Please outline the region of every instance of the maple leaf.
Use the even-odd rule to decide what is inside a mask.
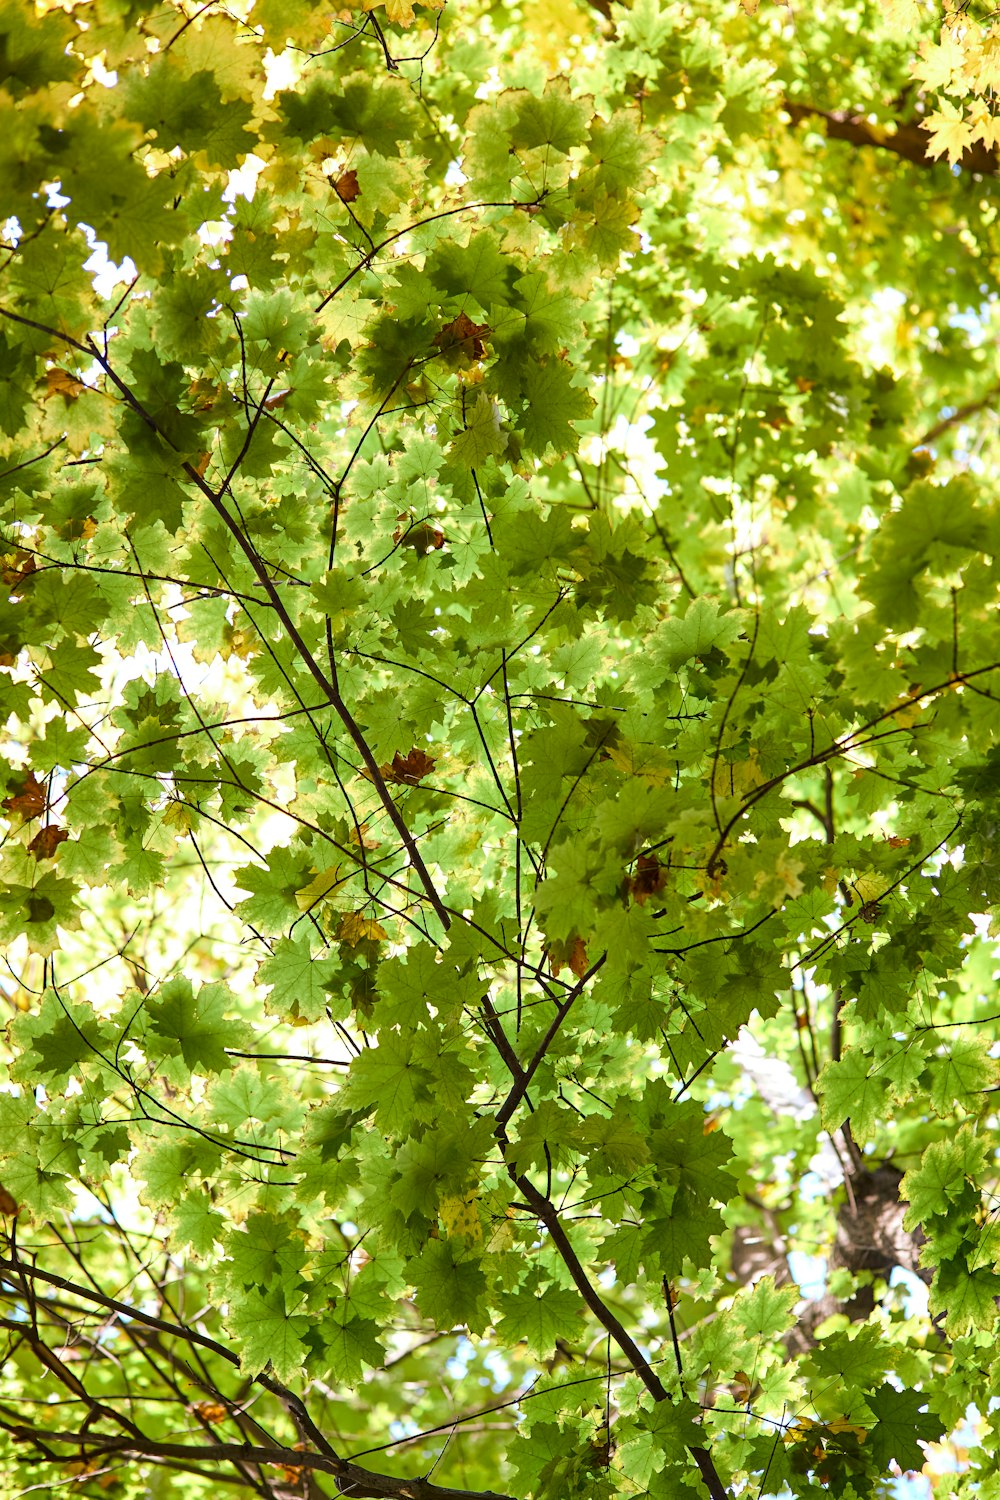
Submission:
[[[449,357],[452,363],[469,364],[482,358],[485,352],[485,339],[491,331],[488,324],[475,324],[464,311],[442,327],[432,340],[433,344]]]
[[[565,941],[556,939],[550,942],[546,950],[551,972],[556,977],[564,967],[568,967],[578,977],[582,977],[589,969],[586,941],[578,935],[573,935]]]
[[[468,468],[480,468],[490,457],[499,458],[506,451],[510,435],[503,429],[501,412],[498,403],[484,392],[480,392],[470,414],[466,412],[465,425],[457,434],[450,449],[450,456],[455,463]]]
[[[338,940],[355,947],[363,941],[373,942],[387,940],[388,936],[387,932],[376,920],[365,916],[363,912],[344,913],[337,929]]]
[[[88,387],[74,375],[63,369],[53,367],[46,371],[46,399],[59,394],[67,403],[76,400]]]
[[[4,799],[0,805],[9,812],[19,814],[24,821],[29,821],[44,812],[46,804],[46,787],[38,782],[33,772],[28,772],[22,781],[15,782],[16,791]]]
[[[973,140],[973,126],[965,119],[962,107],[942,99],[939,109],[925,116],[921,123],[930,136],[927,148],[929,155],[936,157],[946,153],[951,164],[959,163]]]
[[[927,1459],[920,1442],[936,1442],[944,1433],[944,1424],[932,1414],[922,1412],[928,1400],[920,1391],[898,1391],[890,1384],[883,1384],[866,1398],[866,1403],[877,1418],[877,1424],[870,1436],[871,1447],[879,1461],[885,1464],[894,1459],[903,1470],[921,1470]]]
[[[445,544],[445,535],[441,528],[435,524],[425,521],[413,524],[412,519],[407,513],[399,516],[400,524],[392,534],[393,541],[404,547],[412,549],[421,557],[426,556],[429,552],[442,549]]]
[[[396,752],[391,763],[384,763],[379,769],[384,780],[389,784],[406,785],[418,785],[434,768],[436,759],[415,746],[404,756]]]
[[[0,568],[0,578],[14,593],[18,592],[19,587],[30,575],[36,571],[37,565],[34,555],[18,548],[16,552],[6,554],[3,558]]]
[[[49,859],[54,857],[60,843],[68,839],[69,835],[67,831],[52,824],[48,824],[36,834],[27,847],[28,851],[37,859]]]
[[[201,1401],[190,1406],[189,1410],[204,1420],[211,1423],[222,1423],[229,1415],[229,1408],[219,1402],[207,1401]]]
[[[661,865],[655,853],[640,853],[636,862],[635,874],[627,880],[628,889],[634,901],[643,906],[652,895],[657,894],[663,890],[666,882],[666,874],[665,867]]]
[[[479,1244],[483,1238],[482,1223],[475,1196],[448,1195],[442,1198],[438,1205],[438,1216],[447,1233]]]
[[[963,72],[966,64],[966,51],[958,37],[947,27],[942,29],[940,41],[936,43],[927,39],[920,42],[918,59],[911,64],[911,71],[930,91],[949,90],[952,80]]]
[[[354,168],[343,171],[333,182],[334,190],[339,198],[344,202],[349,204],[357,200],[361,193],[357,172]]]

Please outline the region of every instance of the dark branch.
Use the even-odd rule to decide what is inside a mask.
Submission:
[[[842,110],[828,111],[810,104],[786,100],[782,104],[794,127],[806,120],[823,120],[827,138],[845,141],[853,145],[889,151],[911,163],[927,169],[943,164],[929,152],[930,138],[920,122],[893,121],[889,127],[871,122],[865,115]],[[996,175],[998,171],[997,151],[981,142],[974,142],[967,148],[960,161],[963,170],[986,175]]]

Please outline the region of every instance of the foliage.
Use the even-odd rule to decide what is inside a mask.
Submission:
[[[0,911],[10,1017],[0,1090],[3,1493],[71,1485],[83,1496],[207,1495],[223,1482],[265,1496],[560,1497],[885,1495],[901,1470],[952,1466],[940,1494],[996,1495],[997,1320],[995,950],[999,671],[994,134],[943,134],[949,86],[980,121],[991,75],[954,55],[976,18],[898,2],[799,12],[659,4],[417,7],[398,0],[332,13],[305,0],[233,5],[4,2],[1,8],[4,215],[0,302],[0,681],[5,729]]]

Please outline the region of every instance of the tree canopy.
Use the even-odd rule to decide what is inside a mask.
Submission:
[[[995,907],[1000,899],[1000,521],[996,266],[1000,24],[976,9],[906,0],[826,6],[542,0],[534,4],[209,0],[0,2],[0,697],[3,717],[0,991],[9,1022],[0,1055],[0,1480],[5,1497],[40,1491],[137,1500],[250,1492],[264,1500],[812,1496],[997,1496],[999,1268]]]

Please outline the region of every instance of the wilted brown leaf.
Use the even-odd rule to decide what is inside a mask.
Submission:
[[[76,377],[66,370],[59,368],[50,368],[46,373],[46,399],[59,394],[68,402],[77,399],[88,387]]]
[[[665,870],[655,855],[642,853],[638,856],[635,873],[627,882],[632,898],[637,904],[642,905],[653,895],[663,890],[665,883]]]
[[[389,784],[406,785],[416,785],[434,769],[435,759],[418,748],[414,748],[403,757],[397,751],[391,764],[385,763],[379,768],[384,780]]]
[[[26,821],[38,816],[44,811],[46,800],[45,786],[39,783],[32,772],[28,772],[23,781],[16,783],[18,789],[0,803],[3,808],[12,813],[18,813]]]
[[[189,1409],[205,1421],[212,1423],[222,1422],[228,1415],[228,1409],[219,1402],[203,1401],[193,1404]]]
[[[334,189],[340,199],[347,204],[352,203],[361,195],[361,191],[356,170],[348,169],[339,175],[333,182]]]
[[[7,1189],[0,1185],[0,1215],[8,1217],[13,1217],[19,1212],[19,1206],[16,1200],[13,1196]]]
[[[579,937],[575,937],[570,945],[568,957],[568,965],[571,971],[576,977],[581,978],[586,974],[589,967],[586,945],[583,939]]]
[[[557,940],[552,942],[547,951],[550,971],[556,977],[564,967],[568,967],[580,979],[588,972],[589,964],[585,940],[578,935],[566,941]]]
[[[409,525],[410,517],[405,514],[399,517],[400,524],[393,533],[393,540],[403,546],[411,548],[421,557],[434,550],[440,550],[445,544],[444,532],[436,525],[425,521],[417,525]]]
[[[485,352],[484,338],[492,332],[488,324],[479,325],[473,322],[465,312],[460,312],[457,317],[444,325],[432,341],[443,353],[460,356],[469,361],[481,360]]]
[[[37,833],[27,846],[29,852],[34,856],[36,860],[53,858],[59,845],[69,837],[67,831],[53,824],[48,824]]]
[[[3,557],[0,567],[0,579],[15,592],[23,581],[36,570],[35,556],[19,547],[15,552],[7,554]]]

